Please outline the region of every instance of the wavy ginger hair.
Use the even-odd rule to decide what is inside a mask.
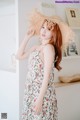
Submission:
[[[55,61],[54,65],[57,70],[61,70],[62,69],[59,64],[60,64],[60,63],[62,59],[62,47],[61,49],[62,45],[62,36],[61,31],[57,23],[55,23],[49,20],[45,19],[42,25],[42,27],[44,23],[47,22],[47,28],[53,32],[53,36],[51,40],[50,39],[49,44],[52,44],[54,46],[55,50]]]

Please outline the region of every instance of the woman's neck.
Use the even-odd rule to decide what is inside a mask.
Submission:
[[[45,45],[49,43],[49,40],[45,41],[43,41],[42,40],[41,45]]]

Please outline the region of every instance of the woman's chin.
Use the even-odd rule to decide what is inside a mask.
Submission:
[[[46,37],[41,37],[42,40],[46,39],[44,38]]]

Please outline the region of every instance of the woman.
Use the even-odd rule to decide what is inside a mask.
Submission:
[[[61,68],[59,65],[61,61],[62,55],[61,47],[62,45],[62,36],[61,32],[57,23],[52,23],[54,22],[48,19],[45,19],[41,27],[40,31],[40,35],[41,45],[36,45],[26,52],[24,52],[24,50],[28,41],[34,35],[35,31],[32,29],[27,32],[27,35],[20,46],[20,47],[16,55],[16,58],[20,60],[27,58],[29,55],[28,62],[28,70],[26,78],[24,96],[23,106],[22,115],[22,120],[58,120],[58,111],[56,95],[55,91],[54,82],[54,66],[57,70],[61,70]]]

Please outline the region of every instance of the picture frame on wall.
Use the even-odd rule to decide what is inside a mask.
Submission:
[[[74,40],[70,40],[67,46],[65,51],[64,52],[65,56],[74,56],[78,55],[78,51],[76,43]]]
[[[80,16],[79,12],[80,12],[78,8],[66,8],[66,14],[69,26],[74,29],[80,29]]]

